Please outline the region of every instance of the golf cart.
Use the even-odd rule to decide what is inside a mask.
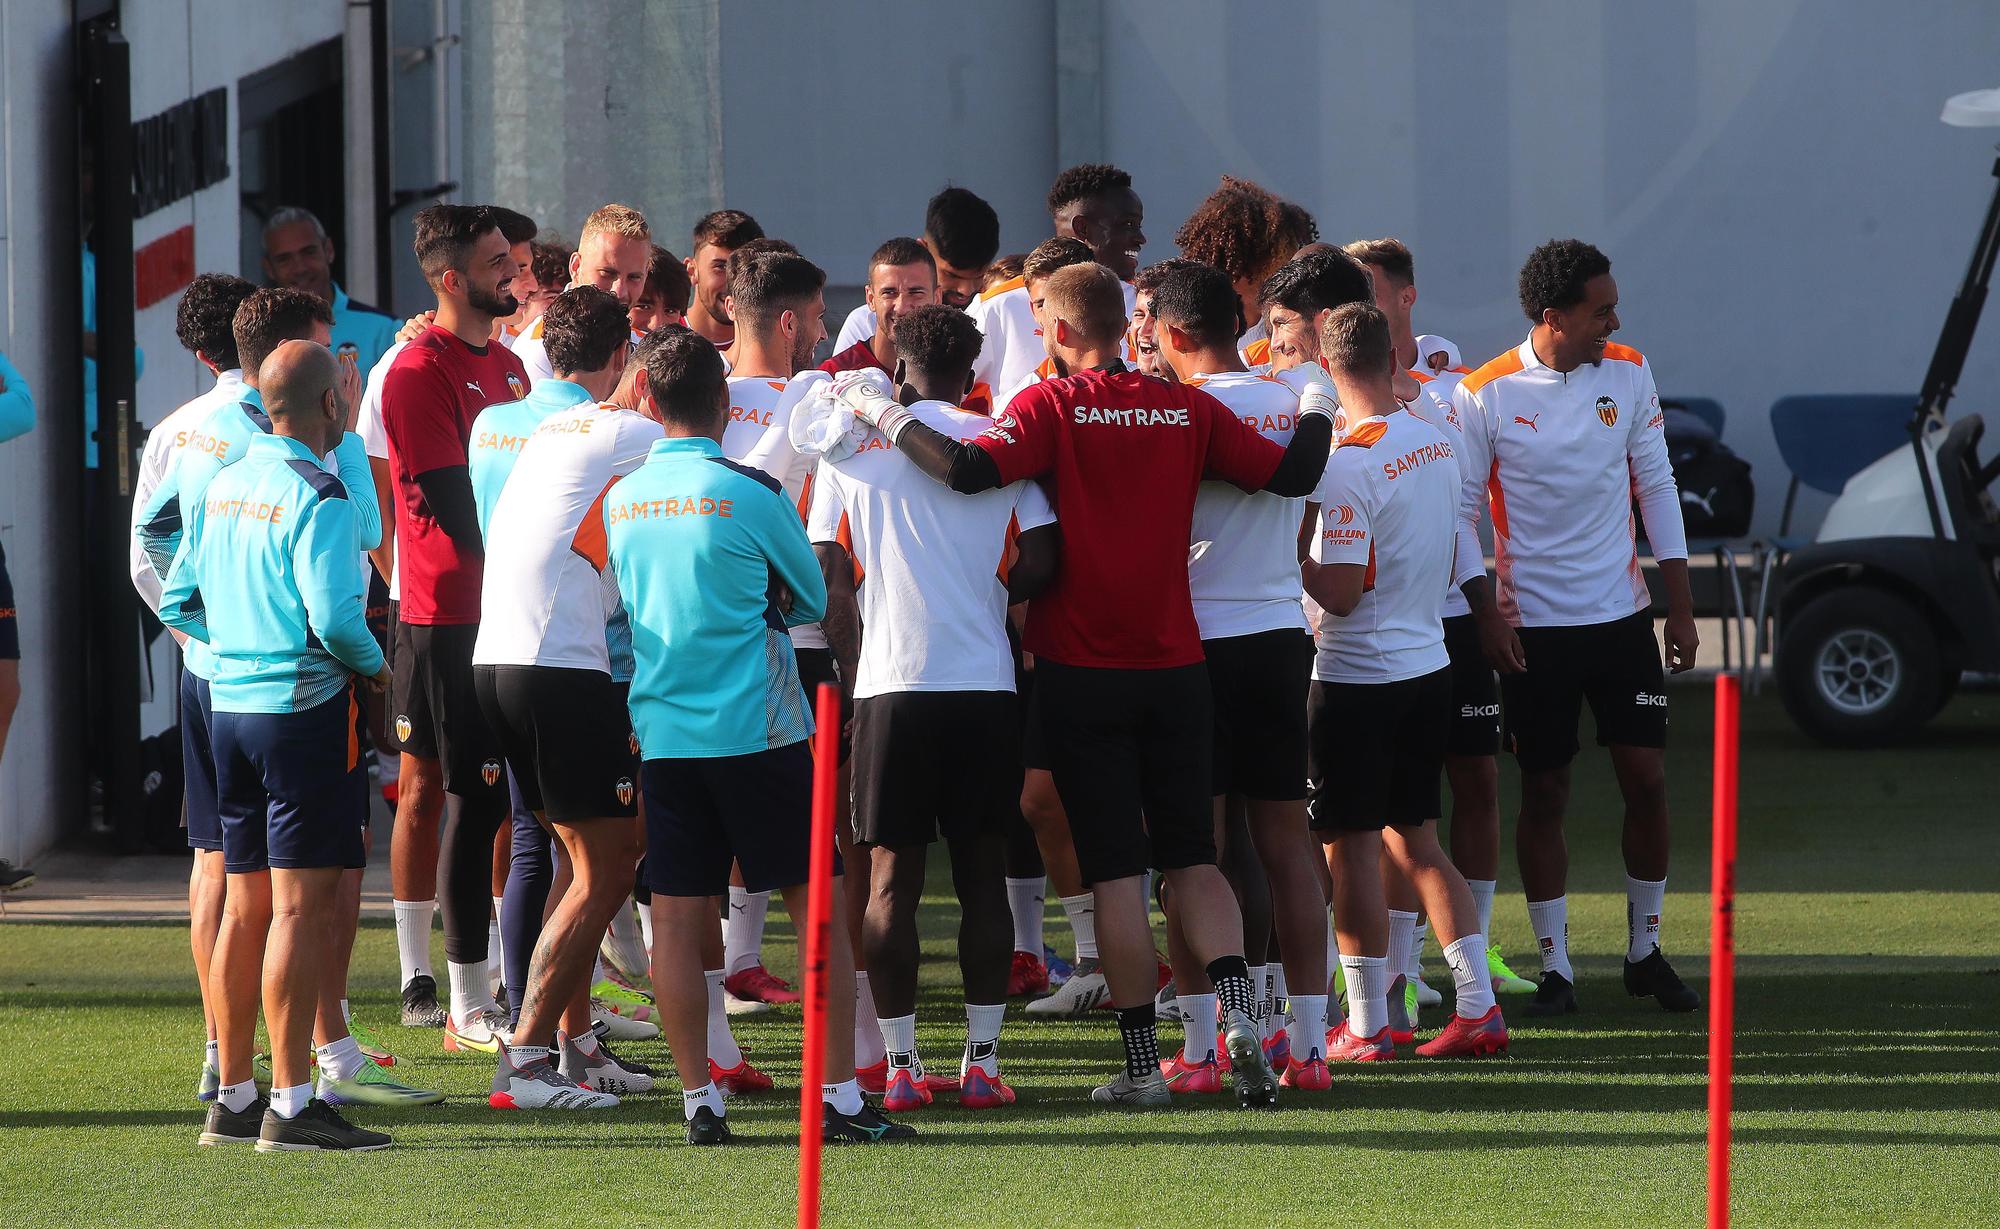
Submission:
[[[1779,575],[1781,595],[1775,614],[1774,667],[1785,708],[1801,729],[1821,741],[1842,746],[1882,745],[1913,734],[1946,704],[1964,671],[2000,671],[2000,511],[1988,490],[2000,475],[2000,458],[1981,464],[1977,452],[1985,425],[1976,413],[1946,427],[1945,412],[1968,353],[2000,249],[2000,188],[1996,188],[1965,279],[1948,313],[1909,425],[1910,442],[1855,473],[1829,510],[1814,540],[1785,557]],[[2000,89],[1958,95],[1945,103],[1943,122],[1962,127],[2000,127]]]

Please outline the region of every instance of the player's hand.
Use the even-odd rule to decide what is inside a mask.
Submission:
[[[1392,394],[1400,403],[1409,404],[1421,395],[1421,387],[1413,376],[1409,372],[1398,367],[1392,374]]]
[[[1677,674],[1692,669],[1696,662],[1699,640],[1694,617],[1691,612],[1670,612],[1665,623],[1665,631],[1667,664],[1671,673]]]
[[[343,351],[336,356],[340,371],[339,390],[346,409],[343,432],[351,433],[355,431],[363,389],[363,379],[358,364],[358,356],[350,351]]]
[[[1526,669],[1525,654],[1517,631],[1498,612],[1496,608],[1479,617],[1478,628],[1481,647],[1490,664],[1501,673],[1523,673]]]
[[[427,310],[408,319],[396,335],[396,341],[409,342],[430,327],[435,318],[435,310]]]
[[[389,664],[385,661],[381,668],[365,680],[367,684],[374,692],[381,693],[386,692],[391,685],[392,675]]]
[[[832,384],[832,396],[870,426],[879,427],[886,414],[898,408],[888,376],[878,369],[870,368],[865,370],[844,372],[834,377]]]

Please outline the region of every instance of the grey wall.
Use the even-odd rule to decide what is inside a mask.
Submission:
[[[1864,0],[1691,0],[1649,5],[1542,0],[1220,4],[1183,0],[816,4],[578,0],[565,15],[524,0],[466,0],[468,81],[485,37],[533,48],[512,58],[496,45],[486,92],[469,85],[468,116],[468,185],[518,207],[569,219],[614,196],[646,208],[671,247],[705,207],[745,207],[851,286],[877,241],[919,227],[924,198],[948,179],[980,191],[1003,215],[1003,251],[1023,250],[1049,233],[1040,199],[1063,157],[1097,153],[1130,169],[1149,209],[1147,261],[1173,255],[1172,230],[1224,171],[1251,177],[1313,208],[1329,241],[1398,234],[1418,255],[1420,328],[1452,337],[1476,363],[1524,334],[1513,278],[1528,248],[1553,235],[1580,235],[1604,248],[1617,265],[1626,340],[1652,357],[1664,392],[1717,397],[1731,413],[1726,439],[1758,467],[1761,529],[1774,527],[1786,475],[1766,427],[1770,401],[1791,391],[1915,391],[1989,192],[1990,140],[1936,121],[1947,94],[2000,83],[2000,5],[1974,0],[1891,6]],[[2000,346],[1987,331],[1966,371],[1964,407],[1982,409],[2000,387]],[[673,72],[632,71],[640,52]],[[1824,503],[1805,499],[1800,513],[1809,528]]]

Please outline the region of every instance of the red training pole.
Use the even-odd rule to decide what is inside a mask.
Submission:
[[[1735,950],[1733,918],[1735,885],[1740,718],[1740,679],[1725,671],[1716,679],[1713,796],[1712,880],[1708,1129],[1708,1229],[1726,1229],[1730,1222],[1730,1178]]]
[[[830,936],[840,709],[838,688],[822,683],[817,690],[807,927],[804,937],[804,1043],[800,1114],[799,1229],[817,1229],[820,1219],[821,1154],[821,1092],[825,1060],[828,948]]]

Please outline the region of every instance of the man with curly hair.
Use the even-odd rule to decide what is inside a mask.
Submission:
[[[1490,498],[1498,582],[1490,587],[1481,564],[1452,577],[1468,600],[1486,656],[1500,672],[1507,739],[1523,774],[1516,850],[1544,972],[1527,1014],[1550,1017],[1578,1010],[1567,940],[1567,851],[1563,829],[1580,707],[1587,701],[1623,794],[1628,936],[1623,985],[1635,997],[1654,997],[1666,1011],[1691,1012],[1702,1002],[1661,955],[1659,936],[1669,849],[1664,762],[1668,700],[1648,589],[1635,549],[1631,507],[1636,504],[1667,592],[1666,661],[1675,674],[1693,668],[1698,645],[1689,587],[1685,539],[1652,366],[1638,350],[1609,341],[1620,325],[1611,262],[1591,244],[1564,238],[1536,247],[1521,270],[1518,295],[1532,328],[1528,339],[1467,375],[1452,396],[1465,433],[1459,533],[1473,542]]]
[[[1184,257],[1217,267],[1230,277],[1241,311],[1238,346],[1248,367],[1269,363],[1268,336],[1258,312],[1258,291],[1267,278],[1318,236],[1317,224],[1305,208],[1278,197],[1254,182],[1224,175],[1217,189],[1198,205],[1173,236]]]

